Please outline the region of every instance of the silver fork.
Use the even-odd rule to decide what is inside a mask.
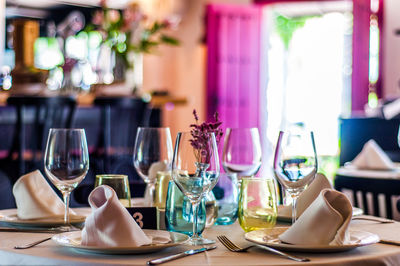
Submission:
[[[289,259],[300,262],[307,262],[311,260],[307,258],[299,257],[292,255],[286,253],[267,246],[259,245],[251,245],[244,248],[239,247],[230,240],[225,236],[223,235],[219,235],[221,236],[217,236],[217,238],[229,251],[236,252],[244,252],[251,248],[256,247],[258,247],[267,250],[271,252],[282,256]]]
[[[49,238],[41,239],[41,240],[30,243],[29,244],[21,245],[14,246],[14,249],[27,249],[35,246],[51,239],[53,237],[47,237]]]
[[[48,237],[34,242],[22,245],[20,245],[14,246],[14,249],[27,249],[38,245],[51,239],[53,237]],[[58,233],[59,233],[75,231],[79,231],[81,230],[77,227],[71,225],[69,226],[64,226],[58,227],[56,231],[53,232]]]

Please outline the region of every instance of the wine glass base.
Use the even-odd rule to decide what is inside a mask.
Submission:
[[[187,243],[190,245],[196,246],[201,245],[207,245],[216,243],[216,241],[214,240],[207,239],[201,238],[197,238],[199,239],[189,239]]]

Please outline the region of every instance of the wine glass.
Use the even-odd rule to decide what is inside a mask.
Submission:
[[[312,131],[280,131],[276,147],[274,159],[274,168],[275,176],[279,182],[292,199],[292,224],[296,221],[297,217],[296,210],[296,203],[299,195],[314,178],[318,168],[317,157],[314,139],[314,135]]]
[[[260,168],[262,155],[259,132],[257,128],[227,128],[224,143],[222,163],[226,173],[236,173],[240,183],[241,178],[247,176],[252,176],[256,174]]]
[[[169,171],[171,168],[172,157],[173,153],[171,136],[169,127],[159,128],[139,127],[138,130],[135,143],[133,160],[134,166],[138,173],[147,185],[145,195],[145,202],[146,206],[153,206],[154,202],[154,198],[155,184],[158,172]]]
[[[172,177],[175,183],[182,192],[190,201],[193,211],[193,233],[189,240],[190,245],[202,245],[215,243],[215,241],[202,238],[197,232],[198,212],[200,202],[204,198],[206,194],[210,192],[218,181],[220,168],[219,163],[218,150],[214,133],[205,133],[199,138],[194,138],[190,132],[179,132],[176,139],[172,167]]]
[[[84,129],[56,129],[52,128],[49,132],[45,153],[44,164],[45,173],[53,184],[60,190],[63,196],[65,206],[64,225],[70,226],[69,205],[70,194],[86,176],[89,168],[89,158],[86,137]]]

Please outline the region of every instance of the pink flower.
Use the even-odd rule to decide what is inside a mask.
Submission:
[[[106,18],[109,22],[114,23],[118,22],[119,18],[120,20],[120,15],[119,11],[111,9],[112,10],[109,10],[106,14],[107,17]]]
[[[95,25],[102,25],[104,20],[104,15],[102,10],[96,10],[94,14],[92,19],[92,23]]]

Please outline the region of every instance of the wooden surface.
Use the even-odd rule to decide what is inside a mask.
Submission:
[[[153,107],[160,108],[164,107],[167,104],[182,105],[186,105],[187,101],[186,97],[179,97],[167,95],[157,95],[149,96],[151,95],[146,95],[142,98],[149,101]],[[78,106],[91,106],[96,96],[95,94],[91,93],[82,93],[77,95],[76,99],[77,99]],[[5,106],[7,102],[7,98],[10,96],[10,92],[0,92],[0,107],[1,105]],[[123,96],[124,95],[115,95],[116,97],[132,97],[127,95]],[[49,97],[56,96],[55,94],[44,95]],[[107,95],[107,97],[114,97],[113,95]]]

